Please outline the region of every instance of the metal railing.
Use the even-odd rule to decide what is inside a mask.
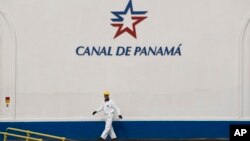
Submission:
[[[28,140],[32,141],[30,140],[37,141],[43,141],[43,139],[36,138],[24,136],[19,135],[15,134],[13,134],[5,132],[0,132],[0,134],[1,134],[4,136],[4,140],[2,141],[7,141],[7,137],[10,136],[23,139],[26,139],[26,141],[30,141]]]
[[[29,130],[25,130],[16,128],[12,128],[10,127],[5,130],[7,131],[9,130],[13,131],[22,132],[27,134],[27,137],[30,137],[30,135],[34,135],[50,138],[57,139],[63,141],[67,140],[66,139],[65,137],[61,137],[47,134],[36,132],[34,132]]]

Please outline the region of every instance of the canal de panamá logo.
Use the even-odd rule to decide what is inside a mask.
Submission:
[[[132,37],[137,38],[136,28],[139,23],[140,23],[148,17],[146,16],[145,16],[148,11],[136,11],[133,9],[132,0],[129,0],[129,1],[124,11],[111,11],[111,13],[116,17],[111,19],[112,23],[111,24],[112,26],[117,28],[117,31],[114,37],[115,38],[116,38],[124,33],[127,33],[131,35]]]
[[[151,56],[156,56],[160,57],[169,56],[182,56],[182,43],[176,40],[170,41],[175,44],[167,45],[167,41],[160,41],[156,39],[151,40],[159,44],[149,44],[142,41],[142,39],[140,43],[133,44],[129,43],[116,43],[119,45],[115,45],[108,42],[105,44],[100,43],[92,44],[85,43],[76,47],[75,51],[77,56],[117,56],[115,57],[124,56],[129,57],[136,56],[134,57]],[[137,10],[132,3],[132,0],[128,0],[127,4],[123,10],[111,11],[111,27],[116,31],[113,38],[129,36],[129,37],[137,39],[140,34],[137,32],[141,30],[141,25],[148,17],[147,15],[148,11]],[[164,32],[166,30],[163,26],[160,32]],[[137,29],[140,28],[140,30]]]

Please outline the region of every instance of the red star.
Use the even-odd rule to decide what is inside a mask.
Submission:
[[[148,17],[132,17],[132,20],[135,20],[132,25],[133,29],[131,29],[128,27],[127,27],[123,29],[123,24],[110,24],[114,27],[118,27],[118,29],[114,37],[115,38],[122,34],[122,33],[127,32],[135,38],[137,38],[136,31],[136,30],[135,26],[142,21]]]

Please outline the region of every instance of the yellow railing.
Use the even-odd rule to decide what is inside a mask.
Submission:
[[[4,137],[4,140],[2,141],[7,141],[7,137],[10,136],[18,138],[26,139],[26,141],[30,140],[37,141],[44,141],[41,139],[35,138],[24,136],[13,134],[5,132],[0,132],[0,135],[1,133]]]
[[[31,134],[34,135],[41,136],[49,138],[57,139],[63,141],[67,140],[66,139],[65,137],[61,137],[47,134],[36,132],[31,131],[27,130],[20,129],[16,128],[12,128],[10,127],[6,129],[6,131],[10,130],[20,132],[26,133],[29,138]]]

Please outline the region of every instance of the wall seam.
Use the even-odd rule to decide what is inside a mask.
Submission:
[[[250,22],[250,15],[249,13],[245,21],[244,19],[242,31],[240,33],[240,43],[239,58],[239,62],[238,81],[238,120],[240,120],[244,118],[244,108],[243,104],[244,98],[244,70],[245,58],[244,53],[245,47],[244,49],[245,44],[244,43],[247,29]]]

